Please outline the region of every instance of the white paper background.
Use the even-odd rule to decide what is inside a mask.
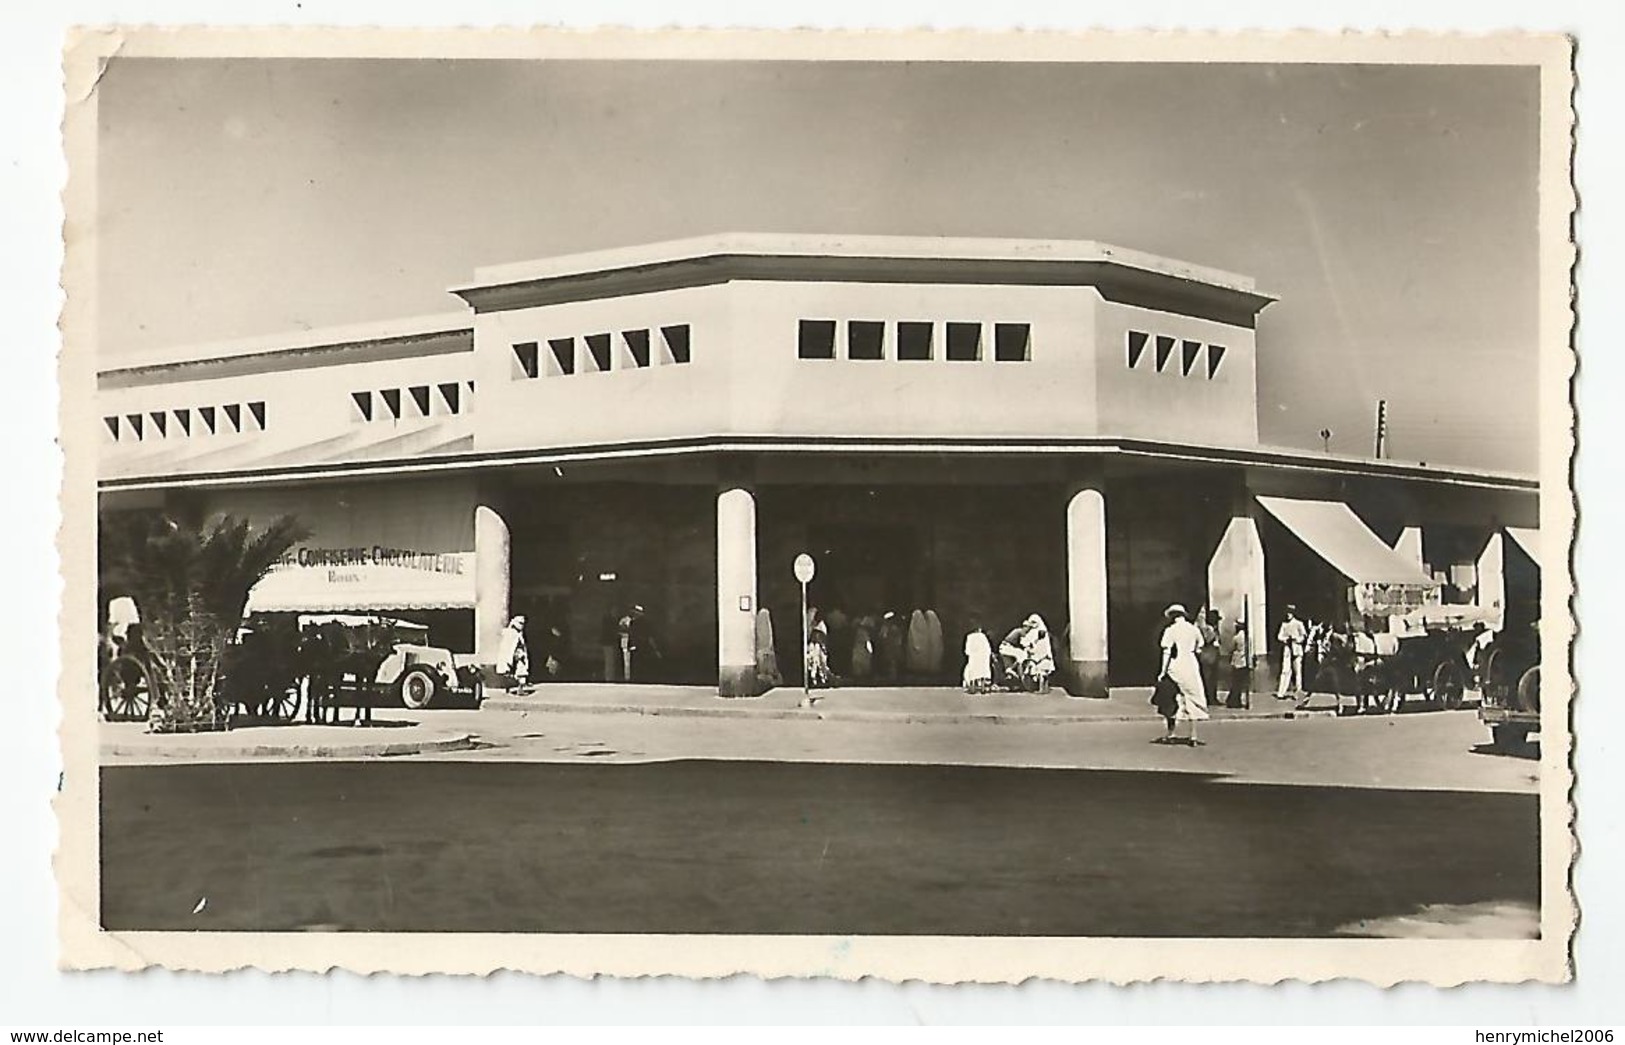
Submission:
[[[1621,69],[1625,43],[1617,4],[1380,1],[1311,5],[1256,1],[1207,6],[1169,1],[1106,5],[945,0],[878,5],[869,0],[790,0],[758,6],[696,1],[571,3],[241,2],[230,7],[202,2],[84,0],[9,8],[0,42],[0,257],[8,365],[2,420],[7,454],[7,598],[0,599],[7,670],[0,722],[0,838],[0,1026],[53,1026],[276,1023],[794,1022],[1405,1023],[1592,1025],[1625,1022],[1622,899],[1619,704],[1608,657],[1624,619],[1613,584],[1621,579],[1625,522],[1613,448],[1621,433],[1621,293]],[[52,545],[59,466],[54,445],[54,353],[60,255],[60,46],[69,23],[472,25],[531,23],[788,27],[1262,28],[1491,30],[1518,27],[1579,35],[1581,320],[1580,615],[1578,731],[1581,820],[1579,983],[1569,988],[1370,989],[1351,985],[1199,988],[1160,984],[1124,990],[1034,984],[1018,989],[792,983],[588,982],[504,975],[485,980],[236,975],[226,979],[161,973],[64,975],[55,972],[55,897],[49,861],[57,826],[47,802],[60,768],[56,739],[55,663],[25,651],[53,650],[57,579]]]

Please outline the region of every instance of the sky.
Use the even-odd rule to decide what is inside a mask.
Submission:
[[[98,86],[99,324],[102,359],[171,346],[461,309],[445,288],[469,281],[476,266],[727,231],[974,236],[1096,240],[1253,276],[1277,301],[1261,314],[1258,338],[1261,441],[1318,450],[1326,427],[1335,452],[1371,453],[1376,401],[1388,400],[1391,457],[1533,473],[1536,469],[1538,77],[1533,69],[1475,67],[982,63],[116,59]]]

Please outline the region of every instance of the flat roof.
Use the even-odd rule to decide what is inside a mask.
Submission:
[[[1220,446],[1105,436],[1051,439],[976,437],[862,437],[717,435],[491,451],[471,451],[388,460],[336,461],[265,468],[243,467],[211,472],[102,477],[98,484],[105,490],[290,482],[327,477],[351,477],[531,466],[720,453],[977,454],[1043,457],[1054,455],[1108,455],[1388,479],[1537,493],[1541,484],[1536,476],[1473,468],[1327,454],[1294,448]]]
[[[1251,277],[1090,240],[1009,239],[1004,238],[732,232],[479,267],[472,283],[451,288],[453,293],[500,285],[550,280],[718,256],[759,256],[766,257],[943,259],[1018,262],[1087,262],[1112,264],[1250,294],[1257,293],[1256,283]]]
[[[461,333],[473,334],[473,313],[463,311],[280,332],[275,334],[173,347],[141,353],[124,353],[98,359],[97,373],[102,376],[171,367],[198,365],[251,358],[339,349],[362,344],[423,339]]]

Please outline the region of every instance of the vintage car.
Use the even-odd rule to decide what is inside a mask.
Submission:
[[[423,709],[454,695],[479,704],[483,698],[483,683],[471,657],[461,658],[445,648],[428,645],[428,628],[414,622],[385,617],[348,614],[300,615],[299,620],[301,658],[307,689],[307,716],[313,720],[342,705],[369,710],[383,700],[396,697],[409,709]]]
[[[1489,727],[1496,747],[1509,750],[1522,746],[1531,732],[1538,732],[1540,727],[1540,652],[1538,623],[1504,630],[1488,647],[1481,672],[1482,698],[1479,714],[1480,720]]]

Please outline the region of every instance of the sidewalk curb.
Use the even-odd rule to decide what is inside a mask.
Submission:
[[[485,699],[481,709],[530,713],[613,715],[618,714],[671,717],[890,723],[895,724],[964,724],[997,725],[1122,723],[1126,722],[1161,723],[1160,716],[1137,714],[1028,714],[993,712],[862,711],[845,709],[762,707],[699,707],[598,703],[578,703],[498,697]],[[1332,709],[1299,711],[1285,708],[1242,716],[1213,717],[1212,722],[1242,722],[1337,717]]]
[[[181,759],[309,758],[330,758],[341,759],[396,756],[424,753],[466,750],[474,747],[474,735],[470,733],[443,734],[410,740],[345,743],[290,744],[284,745],[264,743],[197,746],[166,744],[162,735],[155,735],[151,742],[134,743],[124,741],[101,745],[102,757],[145,758],[158,756]]]

